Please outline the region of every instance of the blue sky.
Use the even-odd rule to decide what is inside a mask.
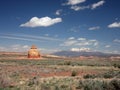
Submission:
[[[118,0],[18,0],[0,0],[0,42],[1,40],[0,47],[0,51],[25,51],[29,49],[31,45],[35,44],[41,51],[43,53],[47,53],[64,50],[81,51],[96,51],[114,53],[120,53],[120,11],[119,13],[120,5],[120,1]]]

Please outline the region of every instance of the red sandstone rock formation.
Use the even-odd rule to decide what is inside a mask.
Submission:
[[[35,45],[32,45],[31,49],[28,51],[28,58],[40,58],[41,57],[40,53]]]

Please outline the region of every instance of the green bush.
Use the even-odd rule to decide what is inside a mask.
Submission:
[[[109,71],[103,74],[103,77],[106,78],[113,78],[118,76],[119,74],[120,76],[120,71],[116,71],[110,70],[112,71]]]
[[[83,77],[84,79],[93,78],[91,79],[98,78],[120,78],[120,71],[116,70],[111,70],[104,73],[100,74],[98,74],[94,75],[93,73],[93,75],[89,74],[84,75]]]
[[[105,75],[104,73],[104,78],[113,78],[112,74],[106,73]]]
[[[94,75],[88,74],[87,74],[82,77],[85,79],[92,78],[93,79],[97,77],[93,74]]]
[[[113,87],[113,90],[120,90],[120,80],[115,79],[113,80],[109,83],[110,86]]]
[[[77,74],[77,71],[72,71],[71,76],[77,76],[78,72]]]
[[[116,68],[120,68],[120,64],[116,64],[116,63],[112,65]]]
[[[90,80],[92,79],[83,81],[83,87],[84,89],[82,90],[103,90],[102,85],[103,87],[103,82],[98,80]]]
[[[80,81],[78,86],[75,88],[78,90],[120,90],[120,80],[113,79],[113,80],[108,81],[100,80],[96,80],[89,79],[82,81],[83,80]]]
[[[64,65],[71,65],[71,61],[66,61],[65,63],[64,61]]]

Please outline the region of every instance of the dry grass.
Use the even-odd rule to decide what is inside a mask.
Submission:
[[[120,70],[118,67],[114,67],[115,63],[116,64],[118,65],[120,62],[119,60],[100,60],[102,59],[96,60],[76,60],[78,61],[74,60],[54,59],[50,58],[38,60],[18,59],[17,58],[20,56],[15,56],[16,59],[11,59],[14,55],[10,58],[7,58],[7,56],[1,56],[0,63],[0,88],[7,88],[4,90],[96,90],[94,87],[95,87],[99,88],[97,90],[108,90],[106,89],[100,89],[100,85],[101,87],[105,85],[106,85],[107,87],[114,88],[120,88],[118,87],[120,83],[119,78],[120,80]],[[117,87],[111,86],[112,87],[109,86],[110,82],[112,84],[116,84]],[[86,75],[88,75],[87,78],[84,79],[85,74]],[[113,90],[118,90],[116,89],[110,89]],[[6,59],[1,59],[4,58]]]

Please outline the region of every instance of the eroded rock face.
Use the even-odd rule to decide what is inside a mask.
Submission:
[[[40,58],[41,57],[40,53],[35,45],[32,45],[31,49],[28,51],[28,58]]]

